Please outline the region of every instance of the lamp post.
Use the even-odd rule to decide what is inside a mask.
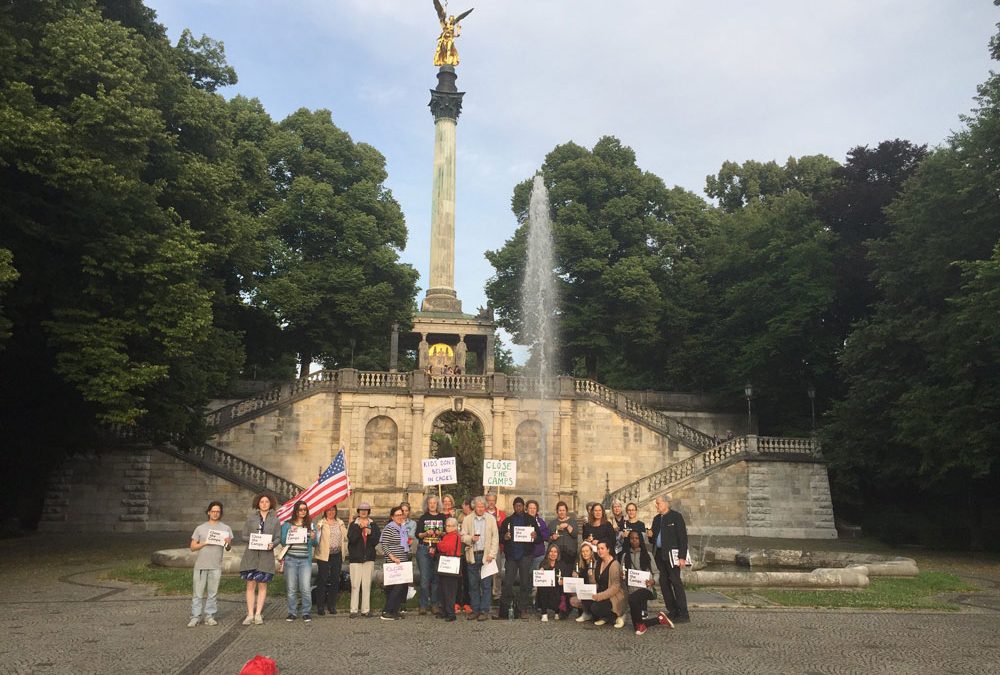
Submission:
[[[747,426],[747,435],[751,435],[752,427],[751,400],[753,395],[753,387],[749,382],[744,386],[744,391],[747,402],[748,419]]]
[[[811,421],[813,434],[815,434],[816,429],[815,408],[815,402],[816,390],[814,385],[811,382],[808,386],[807,393],[810,400],[811,414]]]

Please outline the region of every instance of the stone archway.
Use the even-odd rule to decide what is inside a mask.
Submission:
[[[451,488],[445,488],[445,492],[453,492],[458,503],[463,498],[482,494],[482,480],[484,449],[484,437],[483,426],[478,417],[467,411],[458,412],[446,411],[437,416],[434,420],[431,433],[430,452],[432,457],[456,457],[459,484]]]
[[[391,418],[384,416],[376,416],[369,421],[365,428],[364,461],[362,479],[362,485],[367,488],[374,487],[387,487],[396,485],[396,469],[398,446],[398,429],[396,424]]]

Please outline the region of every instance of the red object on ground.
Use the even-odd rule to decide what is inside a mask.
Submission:
[[[256,655],[245,663],[239,674],[240,675],[279,675],[280,671],[278,669],[275,661],[267,657],[260,655]]]

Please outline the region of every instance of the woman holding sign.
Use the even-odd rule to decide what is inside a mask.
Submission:
[[[554,586],[536,585],[538,607],[542,613],[541,621],[549,622],[549,611],[553,612],[555,619],[563,618],[560,614],[560,607],[563,591],[563,577],[565,573],[564,565],[560,560],[560,550],[557,544],[551,542],[537,569],[551,574],[551,580]],[[545,584],[550,580],[546,579]]]
[[[623,571],[627,585],[629,606],[632,622],[636,635],[642,636],[648,628],[648,620],[644,619],[646,613],[649,600],[655,597],[654,584],[652,573],[652,560],[639,532],[632,530],[629,534],[629,547],[622,556],[621,561]],[[664,612],[659,612],[657,619],[658,624],[674,627],[672,623]]]
[[[312,561],[315,533],[310,527],[309,507],[305,501],[299,500],[294,504],[292,518],[281,526],[281,544],[288,546],[283,560],[286,579],[288,613],[286,621],[294,621],[299,600],[301,601],[302,617],[305,622],[311,622],[311,583]]]
[[[458,520],[453,517],[448,517],[445,523],[445,532],[436,547],[435,570],[439,580],[441,599],[441,617],[448,621],[456,621],[455,602],[461,570],[461,562],[462,544],[458,530]]]
[[[262,624],[262,610],[267,594],[267,585],[273,578],[275,571],[275,560],[273,549],[280,531],[280,524],[273,510],[273,499],[267,494],[259,494],[254,498],[253,507],[257,512],[249,516],[244,526],[243,537],[249,542],[240,564],[240,575],[247,583],[246,593],[247,615],[242,625]]]
[[[604,541],[600,541],[597,546],[597,551],[599,562],[595,575],[596,579],[597,592],[592,596],[591,613],[596,619],[594,626],[601,626],[613,621],[614,628],[619,629],[624,627],[624,616],[627,606],[624,590],[622,586],[622,578],[621,567],[614,557],[612,548]]]
[[[581,579],[583,583],[596,585],[596,557],[593,547],[584,542],[579,551],[579,555],[572,576]],[[580,615],[575,621],[580,622],[586,622],[593,618],[590,612],[592,601],[588,599],[582,600],[578,597],[573,597],[570,604],[580,609]]]
[[[230,551],[233,534],[229,526],[221,522],[224,507],[220,501],[211,501],[206,511],[209,520],[198,526],[191,535],[190,550],[198,554],[194,565],[192,611],[188,627],[193,628],[200,623],[203,610],[205,626],[217,626],[215,616],[217,609],[217,594],[223,566],[223,551]]]
[[[389,567],[411,562],[411,549],[407,528],[405,524],[406,519],[402,507],[398,506],[392,508],[390,512],[390,521],[381,532],[379,543],[384,553],[383,576],[383,582],[388,581]],[[401,618],[400,609],[406,594],[406,590],[412,580],[412,566],[410,570],[409,581],[398,583],[385,583],[385,605],[380,617],[383,620],[396,620]]]

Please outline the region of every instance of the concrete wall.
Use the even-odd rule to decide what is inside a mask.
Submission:
[[[249,491],[157,450],[107,449],[67,459],[51,480],[39,530],[43,532],[122,532],[191,530],[206,519],[205,510],[209,501],[217,499],[225,505],[224,521],[237,531],[241,528],[253,496]]]
[[[319,467],[325,467],[340,447],[344,446],[354,494],[351,504],[368,499],[379,512],[405,499],[418,502],[422,493],[421,459],[429,457],[434,419],[444,412],[460,409],[475,416],[484,427],[484,457],[521,460],[526,481],[536,486],[535,473],[546,476],[548,504],[564,498],[574,511],[585,503],[602,499],[608,485],[613,489],[694,454],[694,450],[669,439],[601,405],[585,399],[538,400],[500,397],[433,396],[385,393],[344,392],[317,394],[229,429],[210,442],[219,447],[296,483],[306,485],[315,480]],[[385,461],[383,450],[368,452],[365,433],[375,418],[389,419],[396,425],[395,484],[365,485],[365,475],[383,474],[367,464]],[[518,433],[526,422],[541,424],[546,461],[518,453]],[[539,489],[502,489],[500,502],[505,508],[516,495],[541,498]]]
[[[737,462],[672,490],[673,507],[685,515],[690,534],[799,538],[836,538],[826,465],[816,462],[760,460]]]

